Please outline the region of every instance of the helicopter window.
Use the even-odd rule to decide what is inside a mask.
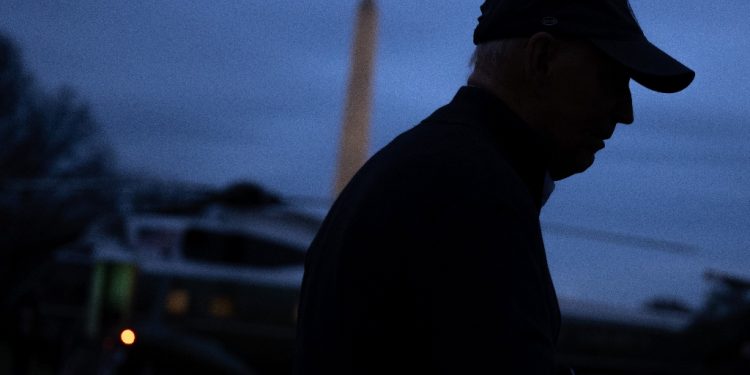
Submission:
[[[135,244],[141,247],[145,247],[160,250],[161,256],[168,256],[170,251],[174,247],[179,237],[177,232],[172,231],[161,228],[140,228],[137,233]]]
[[[183,241],[184,258],[212,263],[273,267],[304,264],[304,252],[283,244],[245,234],[216,232],[200,229],[189,229],[185,234]]]

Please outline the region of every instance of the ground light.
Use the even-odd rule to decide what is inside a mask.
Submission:
[[[124,329],[120,334],[120,339],[122,343],[129,346],[129,345],[133,345],[136,339],[136,336],[134,331],[130,329]]]

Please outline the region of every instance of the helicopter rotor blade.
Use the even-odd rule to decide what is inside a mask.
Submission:
[[[588,228],[566,224],[551,222],[543,222],[542,229],[547,232],[569,237],[584,239],[626,246],[666,252],[676,254],[695,254],[699,253],[701,249],[694,245],[673,241],[666,240],[645,236],[630,234],[598,229]]]

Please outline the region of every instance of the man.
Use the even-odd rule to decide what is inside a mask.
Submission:
[[[308,253],[299,314],[296,366],[297,374],[475,374],[551,374],[555,372],[554,353],[560,321],[557,300],[548,269],[538,216],[556,181],[587,169],[618,123],[629,124],[633,119],[629,82],[631,78],[654,91],[676,92],[690,85],[695,73],[647,42],[626,0],[487,0],[474,35],[476,65],[468,86],[460,89],[452,102],[397,138],[368,161],[337,199]]]

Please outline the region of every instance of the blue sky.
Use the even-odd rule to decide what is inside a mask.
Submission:
[[[38,84],[48,90],[69,84],[90,102],[118,156],[120,168],[192,182],[220,185],[243,179],[255,180],[284,195],[328,197],[331,191],[356,1],[210,1],[199,2],[134,0],[129,2],[4,0],[0,6],[0,29],[16,39]],[[750,3],[745,0],[702,1],[698,0],[631,0],[634,9],[649,39],[698,72],[692,87],[675,95],[653,93],[633,84],[636,124],[619,128],[590,171],[561,182],[541,217],[546,224],[565,223],[676,242],[698,250],[688,254],[676,255],[595,241],[572,239],[549,229],[547,236],[551,267],[561,294],[635,305],[645,294],[672,293],[695,303],[702,292],[700,274],[707,266],[750,276],[750,167],[750,50],[748,46]],[[449,100],[467,77],[472,34],[481,1],[378,1],[381,16],[372,133],[372,152]],[[603,278],[615,281],[594,283]]]

